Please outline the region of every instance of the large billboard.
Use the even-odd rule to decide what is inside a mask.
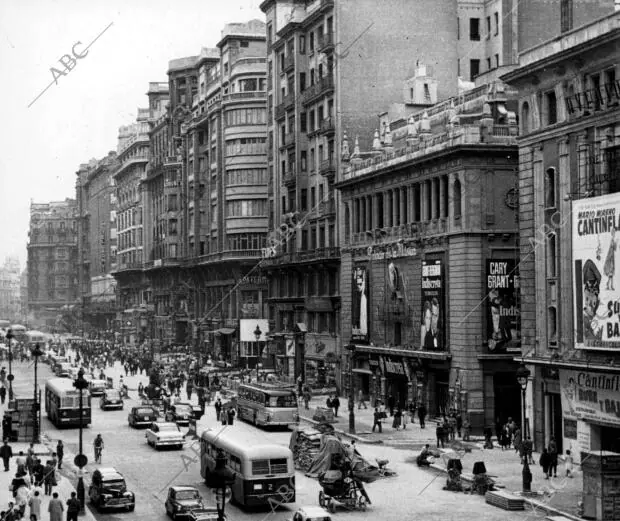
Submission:
[[[489,352],[495,353],[512,352],[519,352],[521,347],[520,326],[519,293],[520,289],[518,265],[515,260],[487,259],[486,264],[487,325],[487,343]]]
[[[445,347],[445,301],[443,271],[443,265],[441,260],[430,260],[428,261],[422,261],[422,286],[421,290],[422,306],[422,311],[420,343],[421,349],[428,351],[443,351]]]
[[[615,268],[615,257],[618,250],[618,242],[617,231],[620,227],[620,192],[599,197],[579,200],[573,203],[572,238],[574,277],[576,348],[595,350],[620,350],[620,281]]]
[[[590,371],[568,370],[560,369],[560,382],[563,416],[568,418],[620,426],[620,417],[617,410],[620,405],[620,375],[616,374]]]
[[[352,271],[352,314],[352,333],[351,337],[352,341],[368,343],[369,339],[369,291],[368,272],[365,266],[355,266]]]

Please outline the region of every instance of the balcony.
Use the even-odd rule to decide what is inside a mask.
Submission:
[[[334,91],[334,80],[333,75],[330,74],[319,79],[318,82],[308,88],[303,94],[303,102],[305,106],[315,101],[322,96]]]
[[[221,102],[224,103],[237,101],[241,101],[257,99],[264,100],[266,97],[266,91],[244,91],[246,92],[241,92],[222,95]]]
[[[595,111],[601,111],[616,107],[620,104],[620,80],[617,80],[613,83],[609,83],[601,85],[597,88],[588,89],[578,92],[573,95],[567,95],[565,99],[566,107],[569,115],[582,116],[586,116]]]
[[[322,160],[319,166],[319,174],[322,176],[332,180],[334,179],[336,170],[336,162],[332,159]]]
[[[281,103],[276,106],[275,113],[275,119],[278,120],[282,119],[286,113],[286,111],[294,106],[295,102],[295,97],[293,93],[290,93],[283,98]]]
[[[288,72],[294,69],[295,62],[293,53],[290,55],[286,56],[283,61],[281,73],[283,74]]]
[[[335,132],[335,121],[333,117],[327,117],[321,121],[319,130],[321,134],[329,135],[333,135]]]
[[[293,131],[293,133],[289,133],[285,134],[284,139],[280,145],[280,149],[289,148],[291,148],[295,146],[296,142],[296,135]]]
[[[294,170],[289,170],[289,171],[283,174],[283,184],[286,186],[290,188],[295,186],[296,182],[296,171]]]
[[[113,272],[115,273],[133,271],[140,271],[144,268],[142,262],[118,262],[116,270]]]
[[[335,214],[336,211],[335,206],[335,202],[333,198],[328,199],[330,200],[319,202],[318,213],[319,217],[329,217]]]
[[[239,259],[241,260],[246,259],[260,259],[261,257],[262,250],[258,249],[249,249],[247,250],[228,250],[199,256],[191,260],[192,263],[196,262],[199,264],[204,264]]]
[[[323,52],[326,53],[334,50],[334,36],[333,32],[328,32],[319,35],[317,48],[319,52]]]
[[[172,167],[181,166],[182,162],[182,160],[180,156],[166,156],[163,162],[164,167]]]
[[[340,248],[336,247],[324,247],[298,252],[281,254],[275,257],[264,258],[261,263],[263,267],[284,265],[291,264],[310,263],[322,261],[337,260],[340,258]]]

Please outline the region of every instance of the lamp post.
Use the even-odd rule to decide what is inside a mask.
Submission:
[[[39,443],[39,414],[40,408],[38,386],[38,358],[44,354],[39,343],[36,343],[34,348],[32,349],[31,353],[34,358],[34,393],[33,416],[33,443]]]
[[[346,349],[350,352],[349,361],[349,372],[348,376],[349,380],[349,396],[348,400],[349,416],[349,433],[355,434],[355,402],[353,380],[353,362],[355,351],[355,344],[351,344],[346,345]]]
[[[516,373],[517,381],[521,388],[522,394],[522,440],[526,440],[526,391],[529,377],[531,373],[522,361]],[[527,494],[531,493],[532,472],[531,473],[528,461],[528,455],[525,455],[523,463],[522,478],[522,484],[523,494]]]
[[[77,493],[78,499],[80,502],[80,511],[85,512],[85,491],[83,479],[83,468],[87,465],[88,460],[87,456],[83,454],[83,391],[88,388],[88,382],[84,377],[84,369],[79,369],[77,379],[73,382],[73,386],[79,391],[79,452],[74,459],[74,463],[79,469],[78,474]]]
[[[257,362],[256,366],[257,376],[257,384],[259,381],[259,365],[261,365],[259,362],[260,358],[259,357],[260,343],[259,345],[261,334],[262,336],[262,332],[258,324],[257,325],[255,331],[254,329],[254,334],[256,341]]]
[[[205,480],[207,487],[208,487],[214,490],[216,498],[216,504],[218,516],[218,521],[225,521],[225,507],[227,496],[227,488],[235,482],[235,474],[226,468],[226,458],[222,450],[218,449],[217,455],[215,459],[215,467],[213,471],[208,472]]]
[[[15,336],[10,328],[5,335],[7,342],[8,346],[9,368],[9,373],[7,379],[9,382],[9,405],[13,399],[13,390],[12,383],[14,379],[14,375],[12,373],[12,340]]]

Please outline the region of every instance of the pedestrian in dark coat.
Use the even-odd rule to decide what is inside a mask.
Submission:
[[[550,459],[549,468],[549,476],[557,477],[558,453],[557,444],[554,436],[551,436],[548,448],[549,455]]]
[[[391,418],[393,415],[394,417],[395,401],[394,396],[390,394],[387,400],[387,405],[389,409]]]
[[[216,416],[219,420],[222,407],[222,404],[220,399],[218,398],[215,403],[214,405],[216,413]]]
[[[383,413],[380,412],[378,408],[375,408],[373,415],[374,420],[372,430],[374,433],[377,426],[380,433],[382,432],[382,425]]]
[[[393,424],[392,426],[398,431],[400,427],[402,422],[402,411],[399,406],[394,413]]]
[[[231,425],[231,427],[234,423],[235,413],[236,415],[234,408],[229,408],[227,412],[227,417],[228,425]]]
[[[59,440],[57,444],[56,451],[57,456],[58,460],[58,469],[62,469],[62,463],[64,455],[64,446],[62,440]]]
[[[422,402],[418,408],[418,416],[421,428],[425,428],[425,420],[427,412],[425,406]]]
[[[12,449],[7,440],[5,439],[4,443],[2,447],[0,447],[0,457],[2,458],[4,465],[4,469],[5,471],[9,471],[9,463],[10,459],[13,455]]]
[[[544,448],[539,460],[539,464],[540,464],[545,475],[545,479],[549,479],[549,469],[551,461],[547,448]]]
[[[332,401],[332,406],[334,410],[334,416],[337,417],[338,417],[338,410],[340,406],[340,401],[338,397],[339,396],[335,396]]]
[[[441,422],[437,422],[436,431],[437,445],[437,449],[438,447],[439,449],[440,443],[442,448],[444,448],[444,432],[443,425]]]

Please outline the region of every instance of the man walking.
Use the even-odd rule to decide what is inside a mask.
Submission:
[[[4,471],[7,472],[9,471],[9,463],[10,459],[13,455],[12,449],[7,440],[5,439],[2,447],[0,447],[0,457],[2,458],[4,465]]]
[[[375,408],[373,415],[374,420],[372,430],[372,432],[375,432],[375,428],[378,426],[379,433],[382,433],[382,419],[383,414],[380,412],[378,408]]]
[[[367,409],[367,406],[365,402],[364,397],[363,390],[360,388],[358,392],[358,410],[361,410],[362,405],[365,408],[363,409]]]
[[[418,414],[420,425],[422,429],[426,427],[425,426],[426,409],[425,405],[422,402],[418,408]]]
[[[64,446],[62,440],[59,440],[57,444],[56,452],[58,460],[58,467],[56,468],[60,469],[62,468],[62,464],[64,453]]]
[[[78,515],[80,511],[81,506],[77,496],[76,492],[71,492],[71,498],[67,502],[67,521],[78,521]]]

